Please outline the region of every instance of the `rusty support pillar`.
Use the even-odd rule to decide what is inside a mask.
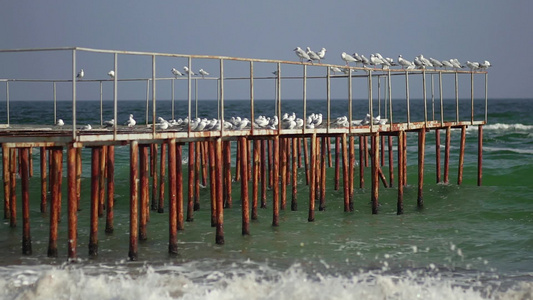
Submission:
[[[114,197],[115,183],[114,179],[115,159],[115,146],[111,145],[107,147],[106,160],[107,160],[106,164],[107,172],[107,195],[106,218],[106,223],[105,232],[109,234],[114,232]]]
[[[50,168],[51,172],[50,185],[51,194],[50,217],[50,230],[49,234],[48,257],[57,257],[57,247],[58,229],[58,225],[60,214],[60,195],[61,191],[60,186],[61,177],[60,166],[62,163],[62,149],[53,147],[50,152],[51,163]]]
[[[304,136],[303,140],[304,150],[304,162],[306,178],[306,185],[310,185],[310,180],[309,167],[310,169],[309,162],[309,158],[308,143],[306,138]]]
[[[261,204],[260,208],[266,208],[267,196],[267,145],[268,141],[266,140],[262,140],[261,143]]]
[[[349,184],[349,195],[350,211],[353,211],[353,206],[354,184],[354,180],[355,176],[354,173],[355,159],[354,136],[350,134],[349,139],[349,145],[348,147],[349,151],[348,164],[349,162],[348,168],[349,174],[348,172]]]
[[[9,202],[10,206],[10,227],[15,229],[17,222],[17,213],[16,190],[16,177],[17,173],[16,166],[17,162],[16,149],[14,148],[8,148],[10,157],[9,161],[10,165],[9,170],[10,168],[9,177],[10,177],[9,181],[9,185],[10,193],[9,191],[10,198]]]
[[[82,164],[82,160],[81,156],[82,148],[76,148],[76,193],[77,205],[77,209],[80,210],[81,190],[81,184]]]
[[[207,185],[207,180],[208,174],[207,176],[208,171],[207,170],[208,164],[207,160],[208,154],[208,143],[209,142],[205,141],[201,143],[201,154],[202,154],[201,158],[202,178],[202,184],[205,188]]]
[[[404,130],[403,147],[403,156],[404,154],[403,162],[404,160],[403,169],[404,167],[403,173],[404,177],[403,182],[404,186],[407,186],[407,134]]]
[[[241,184],[241,198],[242,220],[242,235],[250,235],[249,221],[250,223],[249,206],[249,202],[248,181],[247,177],[248,173],[248,142],[246,137],[240,137],[240,148],[239,146],[241,156],[240,165],[242,177]]]
[[[464,161],[465,146],[466,134],[466,126],[461,126],[461,134],[460,147],[459,158],[458,175],[457,184],[460,185],[462,184],[463,171]]]
[[[394,184],[394,171],[393,152],[393,137],[389,135],[388,138],[388,148],[389,168],[389,187],[391,187],[392,188]]]
[[[273,203],[273,219],[272,226],[279,227],[279,151],[280,147],[279,136],[275,136],[272,142],[273,161],[272,170],[272,175]]]
[[[447,184],[449,183],[449,162],[450,156],[451,136],[451,128],[447,126],[446,130],[445,147],[444,167],[444,183]]]
[[[269,178],[268,185],[271,189],[273,186],[273,175],[272,177],[273,172],[272,168],[273,162],[273,140],[269,140],[267,141],[268,149],[268,170]]]
[[[403,165],[405,164],[403,152],[403,146],[402,148],[404,137],[405,139],[405,132],[401,130],[398,134],[398,163],[397,161],[398,167],[398,181],[397,210],[397,214],[399,215],[403,214],[403,203],[404,175],[403,176],[404,169]]]
[[[347,135],[343,133],[342,138],[342,151],[343,173],[343,179],[344,201],[344,212],[349,212],[350,210],[350,197],[349,176],[348,177],[349,169],[348,153],[347,144]]]
[[[441,130],[437,129],[435,131],[435,145],[436,151],[435,149],[436,159],[436,183],[440,183],[441,181],[441,155],[440,144],[441,146],[440,139],[440,131]]]
[[[169,194],[169,244],[168,248],[169,254],[177,254],[178,250],[178,240],[177,238],[178,222],[177,189],[177,184],[176,175],[177,171],[176,154],[176,143],[174,139],[170,139],[162,144],[161,151],[161,170],[165,170],[164,161],[164,153],[167,143],[168,145],[168,152]],[[161,182],[163,182],[163,174],[161,177]],[[158,207],[161,209],[163,207]],[[161,205],[161,198],[160,203]]]
[[[215,155],[216,151],[216,141],[209,141],[209,158],[210,180],[210,186],[211,208],[211,227],[216,227],[216,209],[217,201],[216,203],[218,192],[217,194],[217,188],[216,171],[215,167],[216,161]]]
[[[21,166],[20,164],[21,174],[21,185],[22,193],[21,191],[22,209],[23,228],[22,247],[22,252],[24,255],[28,255],[32,254],[32,247],[30,229],[30,219],[29,196],[29,159],[29,148],[20,148]],[[56,246],[56,257],[57,255],[57,244]]]
[[[360,186],[359,184],[360,189],[363,189],[364,187],[364,179],[365,157],[365,153],[364,155],[365,149],[364,145],[365,137],[363,136],[359,136],[359,168]]]
[[[158,213],[164,213],[164,203],[165,193],[166,171],[166,166],[167,146],[167,142],[163,142],[161,145],[160,168],[159,194],[158,197],[157,209]],[[173,180],[175,185],[175,156],[174,158],[174,176]],[[173,151],[175,155],[175,143]],[[175,186],[173,191],[175,193],[176,191]],[[175,194],[173,197],[175,198]],[[170,184],[170,178],[169,181]]]
[[[371,147],[372,153],[371,157],[372,159],[371,165],[372,181],[371,179],[372,187],[371,199],[372,207],[372,214],[377,214],[379,205],[378,199],[379,195],[379,162],[380,164],[379,155],[379,134],[371,135]]]
[[[252,220],[257,220],[258,216],[257,213],[258,201],[259,185],[260,163],[260,156],[261,140],[253,140],[253,166],[252,189]]]
[[[201,163],[201,142],[195,142],[195,175],[194,194],[194,198],[193,211],[196,211],[200,209],[200,185]]]
[[[41,182],[41,202],[40,209],[41,213],[46,213],[47,209],[47,165],[46,167],[47,159],[47,152],[46,147],[40,147],[40,160]]]
[[[104,215],[105,193],[105,176],[106,150],[106,146],[101,146],[99,147],[98,148],[100,161],[99,159],[99,164],[98,193],[99,191],[98,198],[99,202],[98,209],[98,217],[102,217]]]
[[[286,145],[287,143],[287,139],[285,138],[280,138],[279,141],[280,146],[279,151],[280,161],[280,174],[279,174],[281,178],[281,210],[285,210],[286,206],[287,192],[287,149]]]
[[[326,157],[328,149],[326,143],[330,140],[326,137],[322,137],[322,141],[321,148],[322,146],[321,159],[321,167],[320,172],[321,170],[320,183],[320,194],[319,211],[322,211],[326,209],[326,201],[325,197],[326,191]]]
[[[71,145],[69,145],[67,152],[67,171],[68,193],[68,240],[67,244],[68,250],[68,259],[75,259],[77,256],[77,211],[78,209],[77,204],[76,181],[76,151],[78,150]]]
[[[151,206],[151,210],[156,211],[158,210],[158,202],[159,198],[158,189],[158,174],[157,170],[158,154],[158,145],[156,144],[151,144],[150,147],[150,161],[152,181]],[[163,182],[163,178],[161,178],[162,183]]]
[[[479,125],[478,128],[478,164],[477,181],[477,185],[480,186],[482,185],[482,165],[483,151],[482,153],[483,145],[483,125]]]
[[[363,145],[364,149],[364,153],[365,167],[369,167],[369,158],[368,141],[368,136],[363,136],[364,141]]]
[[[29,176],[30,178],[33,177],[34,173],[33,161],[32,156],[33,158],[33,149],[31,146],[29,149]]]
[[[189,142],[188,146],[189,151],[188,156],[188,193],[187,214],[186,222],[190,222],[194,221],[193,211],[194,207],[194,197],[195,191],[194,187],[195,181],[195,142]]]
[[[331,138],[329,137],[327,137],[327,147],[328,163],[328,167],[331,168],[333,167],[332,155],[331,150]]]
[[[380,161],[380,166],[384,166],[385,164],[385,136],[380,136],[381,145],[380,149],[381,155],[380,153],[380,157],[381,163]]]
[[[99,205],[100,201],[99,196],[100,161],[100,156],[101,152],[99,147],[91,147],[91,197],[90,220],[90,228],[89,251],[89,256],[98,256],[98,227]]]
[[[339,188],[340,168],[340,140],[339,136],[336,136],[335,139],[335,164],[334,183],[334,190],[338,190]]]
[[[425,150],[425,128],[422,128],[418,133],[418,190],[417,205],[418,209],[423,208],[424,204],[423,197],[423,188],[424,172]]]
[[[140,164],[139,168],[140,170],[140,213],[139,236],[139,240],[142,241],[147,240],[147,228],[149,205],[149,160],[148,151],[149,145],[139,145],[139,152],[140,156],[139,160]]]
[[[176,175],[175,180],[176,184],[177,208],[177,231],[184,230],[184,209],[183,186],[183,177],[182,154],[182,144],[176,143],[175,150],[175,155]]]
[[[130,228],[129,247],[129,251],[128,255],[129,259],[133,261],[137,260],[138,256],[138,169],[139,149],[138,142],[134,140],[130,144]]]
[[[236,149],[235,156],[236,157],[235,162],[235,177],[234,181],[237,182],[241,180],[240,163],[241,158],[240,155],[240,145],[237,141],[236,145]],[[232,154],[228,155],[231,156],[231,155]]]
[[[222,141],[223,149],[223,170],[224,174],[223,194],[224,208],[232,208],[232,186],[231,163],[231,141]],[[239,168],[238,164],[236,169]],[[238,145],[237,148],[238,151]],[[238,154],[235,155],[238,156]]]
[[[10,219],[10,197],[11,199],[10,192],[10,148],[2,144],[2,164],[3,176],[4,198],[4,219]]]
[[[292,149],[292,189],[291,206],[291,210],[296,212],[297,208],[297,190],[298,182],[297,184],[298,158],[298,138],[293,138]]]
[[[223,175],[222,168],[223,159],[222,150],[222,141],[219,137],[215,142],[216,148],[215,146],[216,163],[215,161],[216,175],[217,190],[216,209],[216,233],[215,240],[216,244],[221,245],[225,244],[224,235],[224,212],[222,192],[223,181],[222,179]]]
[[[316,146],[317,140],[316,133],[312,133],[311,142],[309,162],[309,205],[308,222],[314,222],[314,217],[316,193],[315,187],[316,187],[315,183],[316,179],[316,165],[317,161],[316,158],[317,148],[317,144]]]

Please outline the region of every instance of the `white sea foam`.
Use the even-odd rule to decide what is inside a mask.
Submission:
[[[5,299],[146,299],[281,299],[440,299],[526,299],[533,294],[533,283],[529,281],[519,281],[512,287],[502,288],[500,284],[493,282],[489,285],[478,277],[456,276],[441,276],[435,266],[429,267],[425,270],[407,270],[400,274],[389,274],[378,271],[365,271],[350,275],[334,274],[306,273],[299,264],[283,271],[275,270],[265,266],[252,265],[249,269],[244,265],[234,266],[228,270],[198,270],[193,263],[188,266],[174,266],[130,268],[128,273],[109,271],[101,272],[85,267],[57,268],[42,266],[32,270],[20,271],[16,269],[4,268],[0,271],[0,298]]]
[[[491,130],[510,131],[529,131],[533,130],[533,125],[527,125],[518,123],[514,124],[509,124],[498,123],[494,124],[490,124],[482,126],[486,130]],[[477,126],[472,126],[468,128],[477,130]]]
[[[483,147],[483,151],[492,152],[510,152],[522,154],[533,154],[533,149],[512,148],[507,147]]]

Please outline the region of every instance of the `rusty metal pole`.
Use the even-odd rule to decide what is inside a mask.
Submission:
[[[223,178],[222,166],[223,162],[222,147],[222,141],[219,137],[215,142],[215,150],[216,159],[215,163],[216,173],[217,192],[216,207],[216,231],[215,240],[216,244],[221,245],[225,244],[224,235],[224,212],[222,192],[222,187],[223,183],[222,176]]]
[[[322,137],[322,141],[321,148],[322,146],[321,161],[321,167],[320,188],[320,194],[319,211],[322,211],[326,209],[326,201],[325,197],[326,191],[326,157],[327,153],[326,152],[327,150],[326,143],[329,139],[326,137]]]
[[[242,235],[250,235],[250,229],[249,201],[248,182],[247,178],[248,170],[248,142],[245,136],[238,138],[240,139],[241,161],[241,165],[240,165],[242,177],[241,184],[241,189],[242,223]]]
[[[129,250],[128,255],[129,259],[133,261],[137,260],[138,256],[138,169],[139,149],[138,142],[134,140],[130,144],[130,227],[129,246]]]
[[[50,211],[50,229],[49,234],[48,257],[57,257],[57,246],[58,230],[59,208],[59,198],[58,194],[60,193],[58,181],[60,180],[59,173],[59,163],[56,149],[53,147],[50,151],[50,159],[51,157],[50,166],[50,188],[51,192]]]
[[[224,200],[225,208],[232,208],[232,186],[231,163],[231,141],[222,141],[223,149],[223,167],[224,177],[223,196]],[[236,152],[236,156],[238,155]],[[238,152],[238,145],[237,150]],[[238,164],[237,167],[238,170]]]
[[[405,134],[402,130],[398,134],[398,163],[397,161],[398,167],[398,182],[397,205],[397,214],[399,215],[403,214],[403,196],[404,182],[403,184],[404,176],[403,174],[404,170],[403,165],[405,164],[403,152],[403,147],[402,147]]]
[[[424,204],[423,197],[423,187],[424,171],[425,149],[425,128],[423,128],[419,131],[418,136],[418,190],[417,205],[418,209],[423,208]]]
[[[449,166],[451,137],[451,128],[447,126],[446,130],[445,147],[444,167],[444,183],[447,184],[449,183]]]
[[[253,140],[253,167],[252,190],[252,220],[257,220],[258,216],[257,214],[258,198],[258,194],[259,190],[258,188],[259,184],[260,162],[260,151],[261,145],[260,147],[261,140]]]
[[[393,139],[391,135],[389,135],[388,138],[388,148],[389,168],[389,187],[391,187],[392,188],[394,184],[394,171],[393,152]]]
[[[106,222],[105,233],[113,233],[114,229],[114,196],[115,184],[114,179],[115,159],[115,146],[111,145],[107,147],[106,161],[107,171],[107,197],[106,218]]]
[[[261,204],[260,208],[266,208],[267,194],[267,145],[268,141],[266,140],[262,140],[261,143]]]
[[[10,161],[10,174],[9,172],[10,178],[9,182],[10,188],[10,193],[9,191],[10,199],[9,201],[10,205],[10,227],[15,228],[17,223],[16,219],[17,213],[16,190],[16,165],[17,161],[16,154],[16,148],[9,148],[10,156],[9,163]]]
[[[379,133],[371,136],[371,148],[373,152],[371,156],[372,160],[371,164],[372,180],[371,179],[372,185],[371,201],[372,205],[372,214],[377,214],[379,205],[378,199],[379,195],[379,162],[380,164],[379,157]]]
[[[168,164],[169,182],[168,180],[169,188],[169,201],[168,199],[169,207],[169,244],[168,248],[169,254],[177,254],[178,250],[178,242],[177,238],[178,222],[177,195],[177,186],[176,175],[177,171],[176,154],[176,142],[174,139],[170,139],[162,144],[161,153],[161,170],[164,170],[164,155],[166,146],[168,143]],[[163,175],[160,180],[163,182]],[[163,207],[158,207],[161,209]],[[161,205],[161,198],[160,203]]]
[[[189,142],[188,147],[188,185],[188,195],[187,212],[187,216],[186,221],[191,222],[194,220],[193,211],[195,188],[194,190],[195,176],[195,142]]]
[[[338,190],[339,188],[340,168],[340,140],[339,136],[336,136],[335,139],[335,164],[334,183],[334,190]]]
[[[342,134],[342,151],[343,173],[343,179],[344,201],[344,212],[346,212],[350,211],[349,201],[350,197],[349,176],[348,177],[349,169],[348,171],[349,166],[348,157],[347,140],[347,136],[344,132],[344,134]]]
[[[163,142],[161,145],[160,168],[160,177],[158,201],[157,205],[157,209],[158,213],[164,213],[164,202],[165,192],[166,170],[166,166],[167,146],[167,142]],[[174,176],[173,180],[175,181],[175,168],[174,171]],[[174,169],[175,167],[175,157],[174,159]],[[175,153],[175,144],[174,146],[174,150],[173,150]],[[175,192],[175,187],[174,189],[174,194]],[[169,182],[170,184],[170,179]]]
[[[281,138],[279,139],[280,149],[280,154],[279,152],[281,163],[280,161],[280,166],[281,188],[281,210],[285,210],[286,206],[287,192],[287,155],[286,151],[287,149],[286,145],[287,143],[287,139],[285,138]]]
[[[354,173],[355,159],[354,136],[350,134],[349,139],[349,147],[348,145],[349,152],[348,163],[349,163],[348,167],[349,193],[350,211],[354,210],[353,209],[353,205],[354,185],[354,177],[355,177]]]
[[[67,244],[68,250],[68,259],[75,259],[77,256],[77,214],[78,206],[77,208],[76,183],[76,149],[72,145],[68,145],[67,156],[67,170],[68,192],[68,240]]]
[[[10,160],[9,162],[10,156],[10,148],[2,144],[2,164],[3,176],[4,198],[4,219],[10,219],[10,197],[11,199],[10,192]]]
[[[32,156],[33,158],[33,148],[31,147],[29,147],[29,176],[30,178],[33,177],[34,173],[33,162]]]
[[[46,167],[47,159],[47,152],[46,147],[40,147],[40,160],[41,182],[41,202],[40,209],[41,213],[46,213],[47,209],[47,165]]]
[[[465,146],[466,132],[466,126],[462,125],[464,126],[461,126],[461,134],[460,147],[459,160],[458,175],[458,179],[457,184],[460,185],[462,184],[463,171],[464,161]]]
[[[82,164],[82,158],[81,156],[82,148],[76,148],[76,191],[77,205],[77,209],[80,210],[81,190],[81,184]]]
[[[482,150],[483,146],[483,125],[479,125],[478,128],[478,168],[477,181],[477,185],[480,186],[482,185],[482,162],[483,154]]]
[[[403,159],[404,163],[403,168],[404,168],[403,173],[404,177],[403,182],[404,186],[407,186],[407,136],[405,131],[404,130],[403,148],[403,153],[404,157]]]
[[[279,168],[279,151],[280,147],[279,142],[279,137],[277,134],[272,141],[273,148],[273,161],[272,172],[273,178],[272,182],[273,196],[273,219],[272,226],[276,227],[279,226]]]
[[[215,155],[215,141],[209,141],[209,158],[210,180],[210,186],[211,208],[211,227],[216,227],[216,202],[217,192],[216,177],[215,160],[216,162]]]
[[[102,146],[98,147],[99,152],[100,150],[99,157],[100,157],[99,164],[98,192],[99,192],[98,197],[99,202],[98,207],[98,217],[102,217],[104,213],[105,190],[105,159],[106,161],[105,155],[106,157],[105,148],[107,146]]]
[[[368,140],[368,136],[363,136],[364,141],[363,145],[364,151],[364,155],[365,167],[369,167],[369,157]]]
[[[364,187],[364,176],[365,158],[364,160],[365,155],[364,153],[365,149],[364,145],[365,137],[363,136],[359,136],[359,170],[360,184],[359,186],[362,190]]]
[[[147,224],[148,220],[149,200],[149,160],[148,151],[149,145],[139,145],[140,159],[139,158],[140,163],[140,216],[139,237],[140,241],[147,240]]]
[[[175,148],[175,155],[176,175],[175,179],[176,185],[177,207],[177,231],[184,230],[184,209],[183,186],[183,177],[182,154],[182,144],[176,143]]]
[[[196,141],[198,142],[195,142],[195,183],[194,187],[195,189],[194,198],[193,211],[196,211],[200,209],[200,188],[201,160],[201,142]]]
[[[309,163],[308,143],[306,138],[304,136],[303,140],[304,148],[304,162],[306,178],[306,185],[308,185],[310,184]]]
[[[332,155],[331,150],[331,138],[329,137],[327,137],[327,146],[328,162],[328,167],[331,168],[333,167]]]
[[[98,227],[99,205],[99,189],[100,167],[100,156],[101,152],[99,147],[91,147],[91,198],[90,221],[90,229],[89,252],[89,256],[98,256]],[[54,156],[55,159],[55,150],[53,150]]]
[[[309,164],[310,162],[309,171],[309,178],[310,176],[309,183],[310,181],[309,188],[309,205],[308,222],[314,222],[315,201],[316,197],[315,193],[316,169],[316,156],[317,150],[316,141],[317,143],[316,133],[313,133],[311,140],[310,155]]]
[[[321,151],[321,147],[320,138],[317,136],[315,144],[316,144],[315,163],[314,161],[315,167],[315,179],[314,181],[316,185],[315,190],[315,198],[318,202],[319,201],[321,193],[321,184],[320,186],[321,178],[321,168],[320,170],[321,164],[321,154],[320,156]]]
[[[271,189],[273,185],[273,172],[272,168],[273,154],[273,149],[272,151],[273,145],[273,140],[269,140],[267,141],[268,147],[268,169],[269,179],[268,184]]]
[[[208,161],[207,163],[208,149],[208,143],[209,142],[205,141],[201,143],[202,147],[201,148],[202,158],[201,156],[202,174],[202,184],[203,186],[207,186],[207,177],[208,177],[207,173]]]
[[[292,149],[292,189],[291,206],[291,210],[296,212],[297,208],[297,177],[298,165],[297,167],[298,159],[298,138],[293,138]]]
[[[440,130],[438,129],[435,130],[435,135],[436,161],[436,182],[439,183],[441,182],[441,152],[440,148],[441,144],[440,139]]]
[[[237,182],[241,180],[240,167],[240,159],[241,161],[240,152],[240,145],[237,141],[236,145],[235,162],[235,177],[234,181]]]
[[[158,210],[158,196],[159,198],[158,189],[158,185],[159,187],[158,180],[157,164],[158,158],[158,145],[156,144],[151,144],[150,147],[150,155],[152,183],[151,204],[151,210],[155,210],[154,211]],[[164,178],[161,178],[162,183],[163,182]]]
[[[21,164],[21,185],[22,193],[21,191],[22,207],[23,230],[22,245],[22,252],[24,255],[28,255],[32,254],[32,247],[30,229],[30,219],[29,196],[29,148],[20,148]],[[56,249],[56,256],[57,254],[57,247]]]

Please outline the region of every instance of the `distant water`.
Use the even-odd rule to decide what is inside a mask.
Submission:
[[[333,191],[333,169],[328,171],[326,211],[316,211],[315,223],[307,222],[308,196],[302,169],[299,174],[299,211],[281,211],[279,228],[272,228],[271,192],[268,193],[269,208],[259,210],[259,220],[251,223],[251,236],[241,237],[239,182],[233,185],[234,207],[224,211],[226,245],[215,245],[214,228],[210,227],[208,189],[201,189],[201,209],[179,234],[179,256],[168,257],[168,214],[152,213],[148,228],[148,241],[139,244],[139,262],[127,261],[129,225],[129,184],[128,147],[116,147],[116,185],[115,234],[104,234],[105,219],[99,224],[99,257],[88,259],[90,183],[88,149],[83,150],[82,210],[79,214],[79,264],[66,264],[67,227],[66,203],[63,207],[59,236],[59,259],[47,258],[49,215],[39,213],[40,188],[38,163],[30,183],[31,230],[34,255],[21,255],[21,226],[11,230],[7,221],[0,227],[0,298],[5,299],[486,299],[533,299],[533,291],[533,121],[529,116],[533,109],[533,100],[491,99],[489,103],[489,124],[484,127],[483,186],[476,187],[477,161],[477,127],[468,128],[463,185],[456,185],[460,131],[453,130],[449,185],[435,184],[434,131],[427,134],[424,191],[425,209],[416,209],[417,138],[415,133],[408,134],[408,185],[404,195],[405,215],[396,215],[396,188],[380,189],[380,209],[378,215],[371,215],[369,180],[366,189],[358,189],[358,173],[356,169],[355,212],[343,213],[343,191]],[[53,102],[12,101],[10,123],[53,124]],[[124,122],[132,112],[140,125],[145,122],[145,102],[120,100],[118,122]],[[78,124],[99,124],[99,102],[78,102]],[[249,115],[249,101],[225,101],[225,118]],[[199,101],[198,116],[216,118],[216,101]],[[332,118],[347,114],[347,101],[334,99],[331,106]],[[274,101],[256,101],[256,114],[274,115]],[[411,101],[411,121],[424,120],[422,101]],[[285,101],[281,111],[302,115],[302,101]],[[405,121],[405,102],[395,101],[393,105],[393,121]],[[326,101],[307,102],[307,113],[327,113]],[[58,102],[58,116],[71,124],[70,102]],[[156,115],[170,119],[172,115],[170,101],[159,101]],[[353,119],[362,119],[366,111],[366,100],[354,102]],[[444,102],[445,120],[454,120],[455,101],[448,100]],[[469,120],[471,112],[469,100],[460,100],[461,120]],[[475,120],[484,118],[484,100],[475,100]],[[176,102],[175,117],[184,117],[188,109],[187,102]],[[112,102],[104,102],[104,119],[112,118]],[[0,107],[0,122],[5,123],[5,107]],[[428,103],[428,118],[433,119],[432,104]],[[374,115],[385,110],[374,103]],[[439,106],[436,102],[435,119],[440,119]],[[34,150],[33,155],[36,163],[39,153]]]

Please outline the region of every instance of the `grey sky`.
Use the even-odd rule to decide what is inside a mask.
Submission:
[[[458,58],[461,62],[490,60],[493,66],[489,71],[489,97],[494,98],[531,98],[529,70],[533,68],[533,60],[529,59],[533,49],[533,22],[530,14],[533,9],[533,1],[470,1],[458,0],[436,1],[104,1],[3,1],[0,11],[0,49],[75,46],[108,49],[163,52],[170,53],[221,55],[241,57],[298,60],[292,51],[296,46],[316,48],[327,47],[327,63],[342,64],[340,52],[369,54],[377,52],[395,59],[401,54],[410,60],[418,54],[441,59]],[[0,78],[21,76],[30,77],[34,62],[41,68],[52,68],[57,60],[51,59],[44,62],[25,58],[21,55],[4,57],[0,56]],[[88,78],[102,78],[113,65],[112,56],[99,56],[91,54],[80,54],[77,63],[80,68],[85,67]],[[145,58],[141,63],[130,62],[128,58],[119,58],[119,69],[123,77],[148,76],[151,71],[151,61]],[[157,62],[159,76],[170,76],[170,67],[181,68],[186,62],[163,60]],[[59,72],[68,71],[70,67],[69,54],[57,59]],[[216,62],[194,62],[196,70],[204,65],[209,72],[218,73]],[[80,98],[95,98],[94,87],[80,88]],[[129,95],[127,91],[120,91],[121,96],[142,99],[142,88],[138,89],[139,96]],[[300,96],[299,85],[291,96],[292,89],[284,90],[290,98]],[[14,98],[29,96],[13,87]],[[139,65],[144,68],[142,72],[135,73]],[[54,73],[47,75],[60,77]],[[0,95],[4,88],[0,86]]]

